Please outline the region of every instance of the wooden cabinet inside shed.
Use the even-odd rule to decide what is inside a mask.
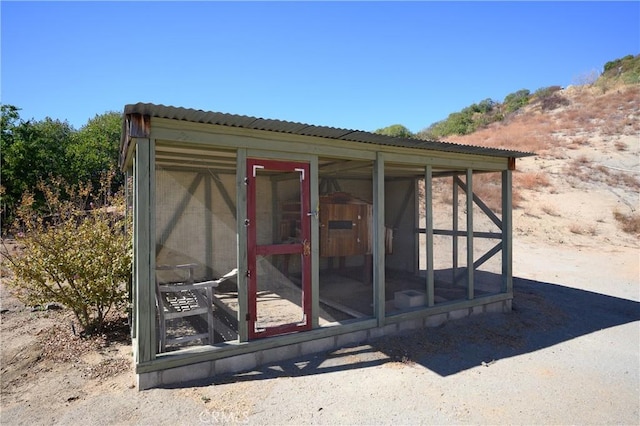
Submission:
[[[372,251],[373,211],[372,204],[352,197],[345,193],[336,193],[320,197],[319,219],[320,233],[320,257],[341,257],[363,255],[370,255]],[[299,242],[299,232],[300,204],[295,202],[284,202],[281,207],[280,225],[279,233],[281,241]]]
[[[356,199],[343,192],[320,197],[320,257],[367,255],[372,253],[372,236],[373,212],[372,205],[361,200]]]

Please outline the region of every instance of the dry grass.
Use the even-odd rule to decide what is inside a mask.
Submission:
[[[524,118],[518,116],[504,123],[495,123],[470,135],[450,137],[452,142],[484,146],[518,150],[528,152],[538,152],[546,150],[553,145],[554,138],[550,129],[551,124],[549,118],[541,114]]]
[[[578,165],[581,166],[588,166],[591,164],[591,160],[584,155],[581,155],[576,158],[575,158],[573,162]]]
[[[630,189],[636,191],[640,190],[640,179],[634,175],[631,171],[620,170],[595,164],[585,156],[582,155],[569,162],[565,168],[565,175],[573,179],[574,183],[603,183],[611,187],[616,188]]]
[[[567,147],[570,149],[579,149],[583,147],[588,146],[590,145],[590,141],[588,137],[583,135],[578,136],[570,137],[569,140],[571,141]]]
[[[640,87],[636,86],[629,86],[627,89],[622,91],[623,92],[618,91],[619,100],[622,102],[637,105],[640,97]]]
[[[523,109],[519,114],[512,116],[501,122],[494,123],[469,135],[447,137],[451,142],[524,151],[542,154],[557,147],[560,139],[570,138],[568,146],[571,150],[589,144],[593,136],[612,136],[624,134],[635,134],[640,131],[640,121],[638,117],[640,109],[640,86],[621,86],[603,93],[600,89],[591,86],[569,88],[563,95],[571,100],[570,105],[561,107],[549,112],[540,112],[534,109],[540,106],[532,105]]]
[[[538,172],[518,172],[514,174],[514,186],[526,190],[537,190],[543,187],[547,187],[551,185],[551,183],[546,173]]]
[[[621,227],[623,231],[633,235],[640,235],[640,213],[635,212],[630,214],[624,214],[617,210],[612,213],[614,217]]]
[[[629,188],[633,190],[640,190],[640,180],[630,172],[610,168],[600,165],[598,165],[593,168],[600,173],[599,180],[606,182],[609,186],[623,188]],[[595,180],[594,175],[591,180]]]
[[[623,123],[618,122],[611,125],[607,124],[600,127],[602,135],[611,136],[621,135],[625,133],[625,124]]]
[[[593,133],[597,127],[595,121],[594,121],[597,116],[597,112],[589,108],[585,109],[578,106],[577,107],[567,108],[557,116],[557,131],[572,132],[581,131]]]
[[[490,173],[474,176],[473,187],[473,191],[477,197],[481,199],[492,211],[499,214],[502,213],[502,198],[501,175],[498,173]],[[524,200],[521,189],[517,184],[514,184],[512,191],[512,207],[517,208],[521,207]]]
[[[544,206],[541,206],[541,210],[546,214],[550,216],[556,217],[560,217],[562,215],[552,206],[546,205],[542,205]]]
[[[570,232],[571,232],[578,235],[587,235],[594,236],[597,234],[596,227],[593,225],[583,225],[575,223],[573,223],[569,228]]]
[[[502,198],[501,173],[487,173],[483,174],[474,175],[473,182],[473,192],[479,198],[494,212],[500,214],[502,211]],[[439,179],[434,179],[433,194],[434,192],[434,199],[446,205],[450,205],[453,203],[452,182],[451,178],[443,178]],[[523,197],[518,189],[517,185],[514,185],[512,195],[512,206],[515,208],[521,207],[523,201]],[[460,190],[458,201],[464,203],[465,197],[464,191]],[[424,197],[423,187],[424,183],[420,181],[419,190],[421,197]],[[420,214],[425,215],[422,207],[423,203],[421,203]],[[538,175],[545,176],[539,172],[534,174]]]
[[[616,141],[614,144],[616,150],[622,152],[627,150],[627,145],[624,143],[620,141]]]

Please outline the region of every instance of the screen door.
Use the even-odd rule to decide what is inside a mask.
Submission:
[[[248,295],[248,330],[250,339],[311,329],[311,291],[310,280],[311,276],[310,229],[311,216],[310,203],[309,164],[305,163],[270,160],[247,159],[247,181]]]

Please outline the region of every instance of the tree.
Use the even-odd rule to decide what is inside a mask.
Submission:
[[[6,148],[5,143],[10,145],[13,139],[13,129],[16,125],[16,122],[20,120],[19,112],[19,108],[12,105],[2,104],[4,105],[0,105],[1,115],[0,119],[1,129],[1,141],[2,145],[0,145],[3,149]]]
[[[13,209],[26,191],[32,191],[34,195],[34,202],[36,206],[42,206],[44,202],[44,196],[36,187],[40,180],[47,180],[54,176],[71,177],[66,151],[74,130],[66,121],[54,120],[48,117],[41,121],[22,121],[19,116],[19,109],[10,105],[2,105],[2,147],[1,164],[3,193],[2,198],[3,215],[6,220],[11,218]]]
[[[0,123],[0,210],[2,214],[2,224],[6,223],[15,200],[11,188],[7,189],[7,172],[8,170],[6,158],[7,153],[11,148],[14,141],[14,130],[19,120],[19,109],[12,105],[6,105],[4,104],[0,106],[1,110]]]
[[[396,124],[375,130],[374,133],[388,136],[404,138],[414,138],[415,136],[409,129],[404,126],[400,124]]]
[[[95,187],[99,182],[100,175],[109,170],[117,170],[121,129],[122,131],[122,114],[115,112],[106,112],[91,119],[78,131],[74,135],[67,149],[67,154],[73,174],[79,182],[91,182]],[[116,191],[124,184],[124,175],[118,171],[113,178],[112,191]]]
[[[483,113],[488,113],[492,111],[494,111],[493,110],[497,104],[497,102],[489,98],[487,98],[477,104],[473,104],[476,106],[476,112]]]
[[[28,191],[34,195],[34,207],[37,211],[45,203],[44,196],[37,186],[39,179],[49,183],[52,179],[60,178],[76,184],[90,183],[94,186],[99,185],[100,175],[109,170],[117,170],[118,152],[122,122],[120,113],[113,112],[97,115],[78,131],[65,121],[55,120],[48,117],[41,121],[23,121],[20,117],[18,108],[11,105],[2,105],[2,140],[0,162],[2,177],[0,192],[2,205],[3,227],[12,221],[13,213],[23,194]],[[122,173],[116,172],[111,182],[111,191],[116,193],[123,184],[124,178]],[[61,192],[62,199],[67,196]]]

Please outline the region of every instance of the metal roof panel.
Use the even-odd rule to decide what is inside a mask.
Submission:
[[[365,131],[313,125],[302,123],[232,114],[191,109],[146,103],[128,104],[124,109],[124,114],[140,114],[146,116],[233,127],[276,132],[372,144],[468,154],[486,155],[486,156],[519,158],[534,155],[533,153],[497,148],[458,144],[444,141],[435,141],[387,136]],[[123,133],[123,145],[125,136]]]

